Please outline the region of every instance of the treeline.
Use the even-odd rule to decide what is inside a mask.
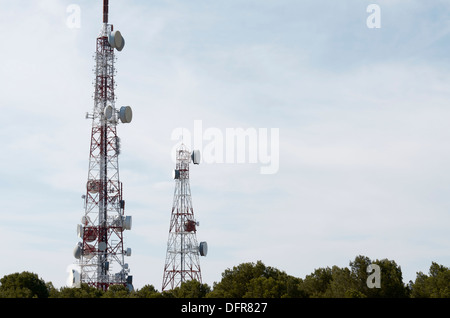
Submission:
[[[17,273],[6,275],[0,279],[0,298],[151,298],[381,298],[450,298],[450,269],[432,261],[428,274],[418,272],[415,281],[403,282],[401,268],[394,261],[385,259],[372,261],[367,257],[360,255],[350,262],[349,267],[342,268],[335,266],[317,269],[303,279],[289,275],[284,272],[272,267],[264,265],[261,261],[254,263],[244,263],[224,271],[220,282],[215,282],[212,287],[195,281],[188,281],[173,290],[160,292],[152,285],[146,285],[140,289],[131,291],[120,285],[113,285],[105,292],[84,284],[79,288],[64,287],[56,289],[51,282],[46,282],[39,278],[37,274],[28,272]],[[375,287],[371,283],[372,279],[371,274],[374,264],[378,266],[379,272],[379,285]]]

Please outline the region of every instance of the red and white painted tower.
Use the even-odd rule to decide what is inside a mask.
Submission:
[[[188,149],[182,144],[176,151],[176,168],[173,172],[173,176],[175,180],[175,188],[170,225],[163,279],[162,290],[170,290],[181,285],[181,283],[190,280],[195,280],[201,283],[202,279],[200,267],[199,256],[206,256],[207,252],[207,243],[203,242],[197,244],[196,232],[199,224],[195,219],[193,210],[189,180],[189,166],[191,158],[195,165],[200,163],[200,154],[197,150],[190,153]]]
[[[92,126],[86,195],[83,195],[85,212],[82,218],[82,223],[78,225],[78,234],[81,240],[74,250],[74,255],[77,259],[80,271],[78,279],[74,278],[74,282],[86,283],[97,288],[105,291],[112,285],[124,285],[132,290],[132,276],[128,274],[130,270],[124,258],[131,255],[131,249],[124,246],[123,236],[125,230],[131,230],[131,217],[124,214],[125,202],[122,195],[122,184],[119,179],[119,173],[118,156],[120,152],[120,140],[118,136],[116,127],[119,122],[130,123],[132,119],[132,112],[130,106],[124,106],[117,110],[115,106],[116,98],[114,91],[115,62],[114,49],[121,51],[124,46],[124,40],[119,31],[114,31],[113,25],[108,24],[108,16],[109,4],[108,0],[103,0],[103,26],[100,34],[96,42],[96,54],[94,107],[92,112],[85,117],[92,119]]]

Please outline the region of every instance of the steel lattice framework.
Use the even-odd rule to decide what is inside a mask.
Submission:
[[[95,87],[93,112],[87,115],[92,121],[88,176],[85,199],[85,213],[82,219],[82,224],[78,226],[78,234],[82,240],[74,250],[75,257],[79,259],[80,273],[80,282],[106,291],[110,285],[120,284],[132,288],[132,277],[129,273],[128,264],[125,263],[125,256],[131,256],[131,249],[124,247],[123,238],[123,231],[131,229],[131,217],[124,215],[125,202],[122,196],[122,184],[119,179],[119,167],[118,158],[120,151],[120,140],[117,134],[117,125],[120,120],[125,123],[130,123],[132,114],[129,106],[116,110],[114,88],[115,64],[114,48],[121,50],[123,46],[123,39],[119,32],[113,33],[113,26],[108,23],[108,0],[104,0],[103,21],[103,27],[96,43],[95,65]],[[119,47],[115,44],[119,43]]]
[[[172,289],[181,285],[181,283],[190,280],[195,280],[201,283],[202,279],[199,259],[199,255],[206,256],[207,250],[207,246],[206,242],[202,242],[198,246],[196,234],[198,224],[194,217],[189,180],[189,167],[191,155],[188,149],[183,144],[176,150],[176,169],[174,170],[175,188],[172,208],[170,225],[163,279],[162,290]],[[194,152],[191,157],[194,160]],[[199,163],[196,159],[193,163]]]

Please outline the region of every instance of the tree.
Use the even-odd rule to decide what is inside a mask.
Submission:
[[[401,267],[397,265],[395,261],[386,259],[376,260],[372,263],[380,266],[381,282],[381,288],[375,288],[371,289],[371,297],[398,298],[402,298],[409,297],[409,291],[407,287],[403,282]]]
[[[156,290],[154,286],[152,285],[145,285],[134,293],[135,297],[140,298],[161,298],[162,296],[162,294]]]
[[[450,298],[450,269],[442,265],[432,262],[429,271],[429,275],[426,275],[421,272],[418,272],[414,283],[410,282],[411,293],[411,297],[418,298]]]
[[[218,283],[214,283],[213,290],[207,297],[230,298],[242,298],[246,294],[247,290],[247,286],[251,279],[263,276],[266,269],[264,265],[260,260],[256,264],[252,263],[243,263],[230,269],[226,269],[222,274],[222,280]]]
[[[123,285],[119,285],[113,285],[109,286],[108,290],[103,294],[102,298],[128,298],[130,295],[130,290],[126,287]]]
[[[359,255],[350,264],[352,275],[356,285],[356,291],[367,297],[378,297],[401,298],[408,297],[408,288],[403,284],[401,267],[396,264],[395,261],[386,259],[372,261],[366,256]],[[367,281],[368,276],[367,269],[370,264],[377,264],[380,268],[380,272],[381,288],[369,288]]]
[[[301,279],[296,278],[288,275],[284,272],[272,267],[265,266],[260,260],[256,263],[244,263],[230,269],[226,269],[222,274],[222,280],[218,283],[214,283],[213,291],[208,294],[207,297],[226,298],[273,298],[296,297],[303,297],[307,295],[300,289]]]
[[[355,263],[350,263],[354,265],[352,269],[346,268],[341,268],[337,266],[316,269],[311,275],[307,275],[302,285],[303,288],[308,297],[317,298],[363,298],[367,296],[362,292],[361,285],[357,277],[360,270],[360,265],[365,263],[365,258],[358,258]]]
[[[403,284],[401,268],[393,261],[387,259],[372,261],[366,256],[358,255],[354,260],[349,263],[350,268],[340,268],[337,266],[316,269],[311,275],[307,275],[303,282],[302,287],[309,297],[345,298],[349,297],[353,298],[374,297],[408,297],[408,288]],[[367,271],[370,265],[375,265],[379,266],[380,272],[381,288],[372,288],[368,283],[369,274]]]
[[[366,256],[358,255],[354,260],[349,262],[349,268],[335,266],[315,269],[312,273],[303,279],[288,275],[284,271],[265,265],[260,261],[253,263],[243,263],[223,272],[221,281],[214,284],[213,290],[206,284],[202,284],[197,281],[190,281],[184,282],[178,287],[170,291],[158,292],[153,285],[145,285],[142,289],[130,292],[124,285],[114,285],[109,287],[108,291],[104,292],[86,284],[81,284],[79,288],[63,287],[57,290],[51,282],[46,283],[35,274],[28,272],[17,273],[6,275],[0,279],[0,298],[113,298],[201,298],[205,297],[248,298],[324,297],[331,298],[362,297],[379,297],[450,298],[450,269],[433,261],[427,275],[419,271],[414,282],[410,281],[408,287],[403,283],[401,267],[393,260],[383,259],[373,261]],[[370,283],[372,278],[379,281],[380,285]],[[372,272],[369,266],[376,266],[376,271]]]
[[[62,287],[59,292],[55,293],[51,297],[58,298],[98,298],[102,297],[104,293],[103,291],[84,283],[82,283],[79,288],[69,287]]]
[[[332,280],[332,270],[328,267],[326,268],[320,268],[316,269],[312,274],[306,276],[303,282],[303,288],[308,296],[309,297],[317,298],[318,297],[326,297],[326,293]]]
[[[46,285],[46,287],[49,293],[49,298],[57,298],[59,293],[58,289],[55,288],[51,282],[47,282]]]
[[[25,271],[21,273],[16,273],[4,276],[0,281],[0,297],[7,298],[49,298],[49,293],[46,284],[43,280],[38,277],[38,275],[33,273]]]
[[[370,292],[367,283],[368,274],[367,271],[368,266],[372,263],[370,259],[365,256],[359,255],[356,256],[354,261],[349,263],[351,273],[351,277],[354,283],[354,288],[360,295],[364,295],[364,297],[370,297]]]
[[[190,281],[182,282],[180,286],[175,288],[171,291],[172,295],[176,298],[203,298],[211,291],[210,287],[206,284],[202,284],[199,282],[195,280],[188,280]]]
[[[330,298],[362,298],[366,296],[358,290],[358,286],[357,282],[352,275],[352,273],[349,268],[340,268],[337,266],[333,266],[331,270],[331,280],[327,289],[323,296]]]
[[[247,292],[244,294],[243,298],[280,298],[283,294],[285,288],[283,282],[272,277],[265,277],[263,276],[261,277],[254,278],[249,281],[247,288]]]

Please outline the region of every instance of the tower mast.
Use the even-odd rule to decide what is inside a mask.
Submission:
[[[85,212],[82,218],[82,224],[78,225],[78,234],[82,241],[76,246],[74,253],[80,267],[79,282],[87,284],[106,291],[110,285],[119,284],[132,288],[132,277],[129,273],[128,264],[125,263],[125,256],[131,256],[131,249],[123,247],[123,230],[131,230],[131,216],[124,216],[125,202],[122,197],[122,184],[119,179],[119,171],[118,156],[120,152],[120,140],[117,134],[117,125],[119,121],[123,123],[130,123],[132,119],[132,110],[128,105],[116,110],[115,105],[116,97],[114,91],[115,62],[114,49],[121,51],[124,46],[124,40],[119,31],[113,31],[113,25],[108,24],[109,0],[103,0],[103,26],[96,43],[96,55],[94,105],[93,112],[85,117],[92,119],[92,125],[87,185],[84,204]]]
[[[184,282],[190,280],[195,280],[201,283],[202,279],[200,267],[199,256],[206,256],[207,252],[207,242],[202,242],[198,246],[196,235],[197,227],[199,224],[194,217],[189,180],[189,165],[191,158],[195,165],[200,163],[200,153],[197,151],[193,151],[192,156],[183,143],[176,151],[176,168],[173,173],[175,181],[175,188],[170,225],[163,279],[162,290],[172,289],[179,286]]]

